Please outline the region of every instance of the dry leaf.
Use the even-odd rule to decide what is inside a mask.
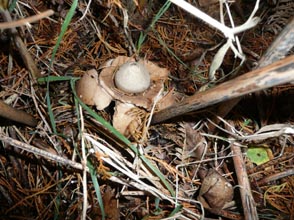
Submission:
[[[222,176],[215,170],[214,169],[210,169],[208,173],[204,179],[203,179],[199,194],[198,199],[202,204],[205,208],[211,208],[209,209],[219,210],[223,208],[226,204],[232,201],[233,197],[234,194],[232,185]]]
[[[106,220],[116,220],[120,219],[120,212],[118,207],[117,200],[115,197],[114,192],[108,185],[102,197],[104,208],[104,209],[106,216]],[[93,217],[91,218],[93,219],[101,219],[101,212],[99,208],[98,215],[99,216]]]

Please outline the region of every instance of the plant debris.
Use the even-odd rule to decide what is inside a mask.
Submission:
[[[169,1],[79,1],[75,0],[35,1],[0,1],[0,124],[0,213],[2,219],[131,219],[250,219],[294,219],[294,175],[293,168],[294,123],[293,84],[279,80],[286,72],[290,73],[294,69],[281,67],[275,78],[262,85],[248,77],[248,73],[263,71],[264,77],[269,78],[268,65],[278,60],[280,66],[291,65],[293,58],[293,22],[293,2],[288,0],[272,1],[263,1],[256,5],[256,1],[223,1],[220,6],[219,1],[178,1],[187,5],[191,3],[216,22],[209,25],[210,19],[196,17]],[[130,75],[142,69],[147,79],[143,84],[140,77],[134,86],[128,84]],[[116,73],[130,66],[134,69],[127,71],[127,83],[115,77]],[[167,113],[165,121],[158,119],[158,113],[178,107],[174,115]],[[241,35],[231,32],[235,28],[245,28]],[[218,102],[212,103],[208,95],[213,93]],[[228,91],[238,95],[239,99],[232,99]],[[190,100],[187,110],[182,108],[183,104]],[[143,89],[134,89],[142,83]],[[247,85],[241,80],[247,77]],[[121,84],[128,86],[122,90]]]

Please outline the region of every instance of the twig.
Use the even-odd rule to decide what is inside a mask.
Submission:
[[[293,176],[294,174],[294,169],[292,168],[288,169],[287,169],[274,174],[268,176],[256,182],[256,185],[259,187],[269,184],[271,182],[277,181],[278,180],[289,176]]]
[[[278,36],[263,55],[259,61],[258,60],[258,65],[254,68],[260,68],[270,64],[285,57],[285,56],[294,46],[294,18],[293,18]],[[242,98],[236,98],[236,99],[226,102],[218,107],[217,111],[216,111],[218,115],[224,118],[239,102]],[[259,107],[260,115],[264,115],[262,114],[260,106]],[[260,94],[261,93],[257,94],[257,99],[259,99],[260,95]],[[214,121],[217,123],[220,121],[216,120]]]
[[[79,105],[80,118],[81,122],[81,137],[82,155],[82,165],[84,166],[83,173],[82,186],[83,184],[83,208],[82,213],[81,220],[86,220],[87,209],[88,205],[88,201],[87,194],[88,196],[87,187],[87,170],[85,169],[87,166],[87,161],[85,145],[85,139],[83,134],[84,130],[84,120],[82,111],[82,107]]]
[[[14,121],[28,125],[34,127],[37,125],[37,121],[34,117],[29,114],[25,112],[14,108],[8,105],[4,102],[0,100],[0,116]]]
[[[32,75],[35,79],[42,77],[42,76],[34,61],[32,57],[28,51],[25,44],[24,43],[18,34],[17,29],[14,27],[13,26],[10,30],[10,32],[13,37],[15,44],[18,49],[21,56],[27,68]],[[13,23],[10,13],[6,10],[2,11],[0,10],[4,20],[8,22],[9,23]],[[49,14],[53,12],[54,11],[50,10],[45,14]],[[28,22],[24,23],[27,24],[27,23]]]
[[[0,10],[2,16],[6,23],[0,23],[0,29],[4,29],[11,28],[10,32],[14,39],[15,44],[18,49],[21,56],[27,68],[34,78],[39,78],[42,76],[34,61],[21,38],[19,36],[16,27],[26,24],[30,22],[34,22],[48,16],[52,15],[55,11],[49,10],[44,12],[40,14],[27,18],[16,21],[12,21],[10,14],[7,10]],[[6,104],[2,101],[0,101],[0,116],[18,122],[31,126],[36,126],[37,122],[35,118],[28,114],[22,111],[13,108]]]
[[[17,21],[12,21],[4,22],[0,23],[0,29],[4,30],[5,29],[9,29],[18,27],[26,25],[29,23],[33,23],[42,19],[50,16],[54,14],[54,11],[52,10],[48,10],[44,12],[42,12],[39,14],[22,19],[16,20]]]
[[[221,84],[213,88],[203,92],[200,92],[192,96],[185,99],[181,102],[160,111],[154,114],[153,118],[152,123],[158,123],[174,117],[179,116],[183,114],[201,109],[212,105],[242,96],[247,94],[294,81],[294,56],[290,56],[280,61],[278,61],[266,67],[252,71],[227,82]]]
[[[235,170],[240,188],[240,192],[243,209],[244,216],[246,220],[257,220],[258,216],[255,202],[254,201],[251,191],[250,183],[247,175],[245,163],[243,159],[242,152],[239,146],[233,143],[231,145],[231,149],[234,156],[233,157],[234,164]]]
[[[15,147],[26,151],[45,158],[67,166],[80,170],[82,170],[86,169],[88,173],[88,167],[84,167],[83,165],[57,155],[55,155],[47,151],[40,149],[37,148],[33,146],[19,141],[3,135],[4,134],[0,134],[0,140],[11,145]]]
[[[251,176],[262,171],[263,171],[269,167],[273,167],[278,164],[281,164],[288,160],[292,159],[294,156],[291,152],[290,154],[287,154],[281,157],[277,157],[276,159],[270,160],[269,161],[254,167],[253,168],[248,170],[247,173]]]

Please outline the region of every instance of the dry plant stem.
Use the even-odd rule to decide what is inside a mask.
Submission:
[[[8,105],[4,102],[0,100],[0,116],[11,120],[14,121],[28,125],[34,127],[37,125],[37,120],[29,114],[25,112],[14,108]]]
[[[282,59],[294,46],[294,17],[293,17],[289,24],[288,24],[278,36],[267,50],[265,54],[260,59],[258,67],[262,67],[268,65],[274,61],[277,60]],[[263,94],[266,94],[265,91],[260,91],[255,94],[258,105],[257,105],[259,113],[261,124],[264,127],[267,123],[267,119],[264,117],[267,115],[265,111],[268,107],[263,100],[264,98]]]
[[[41,13],[33,16],[15,21],[11,21],[0,23],[0,29],[2,30],[7,29],[14,28],[18,27],[23,26],[29,23],[33,23],[49,16],[53,15],[54,13],[54,11],[52,10],[48,10],[46,11]]]
[[[234,79],[221,84],[213,88],[203,92],[200,92],[192,96],[185,99],[181,102],[177,104],[162,110],[154,114],[153,118],[152,123],[158,123],[169,119],[178,116],[210,106],[215,104],[236,98],[251,93],[279,85],[294,81],[294,56],[290,56],[284,59],[263,68],[255,70],[238,77]]]
[[[63,165],[71,167],[75,169],[81,170],[86,169],[88,173],[89,170],[88,167],[84,167],[83,165],[57,155],[55,155],[51,153],[41,149],[39,149],[33,146],[22,142],[3,135],[4,134],[0,134],[0,140],[13,146],[17,148],[34,154],[45,158],[56,162],[57,163],[63,164]]]
[[[241,200],[242,200],[243,212],[245,219],[246,220],[258,220],[258,216],[256,206],[253,197],[251,193],[251,189],[250,184],[247,173],[245,163],[243,159],[242,152],[240,148],[241,147],[237,145],[233,144],[231,144],[231,150],[234,156],[233,157],[234,164],[235,170],[237,177],[240,190]]]
[[[287,25],[270,46],[265,53],[258,62],[258,65],[254,68],[260,68],[271,64],[272,63],[285,57],[285,56],[294,46],[294,16],[293,18],[288,25]],[[216,111],[219,116],[224,118],[239,102],[242,98],[236,98],[236,99],[226,102],[218,107],[218,110]],[[258,103],[262,103],[261,97],[261,93],[257,92],[256,94],[258,102]],[[262,109],[260,105],[258,105],[259,109],[260,115],[265,115],[262,111]],[[219,121],[220,120],[216,119],[214,120],[218,125]],[[211,127],[212,131],[215,127]]]
[[[10,31],[11,35],[13,36],[14,42],[27,68],[32,75],[34,79],[36,79],[42,77],[42,76],[33,59],[27,49],[24,43],[21,38],[20,38],[16,29],[17,28],[11,28]],[[8,22],[12,22],[12,19],[10,13],[6,10],[0,12],[4,20]]]
[[[81,220],[86,220],[87,209],[88,205],[87,198],[88,193],[87,190],[87,170],[85,169],[87,166],[87,161],[85,145],[85,140],[83,135],[84,131],[84,120],[82,111],[82,107],[79,105],[80,118],[81,122],[81,133],[82,133],[81,137],[82,155],[82,165],[84,166],[82,183],[83,187],[83,208],[82,213]]]
[[[248,19],[243,25],[232,28],[230,28],[226,26],[220,22],[201,11],[189,3],[183,0],[169,0],[173,3],[187,11],[193,15],[199,18],[215,28],[222,32],[228,38],[234,41],[235,37],[234,35],[244,31],[250,28],[251,28],[257,24],[259,19],[255,18],[253,18],[255,14],[259,7],[259,1],[261,0],[257,0],[253,11]]]
[[[263,67],[270,64],[275,61],[279,60],[285,57],[285,56],[294,46],[294,16],[288,25],[287,25],[274,41],[270,46],[265,53],[261,58],[258,63],[258,67]]]
[[[266,177],[262,179],[257,182],[256,181],[256,185],[260,187],[268,184],[271,182],[276,181],[283,178],[290,176],[293,176],[294,174],[294,169],[292,168],[290,169],[288,169],[272,175]]]

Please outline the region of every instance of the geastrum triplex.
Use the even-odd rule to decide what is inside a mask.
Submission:
[[[145,60],[141,60],[137,61],[133,58],[121,56],[109,61],[100,68],[102,70],[99,75],[97,71],[93,69],[86,72],[81,79],[77,83],[76,90],[79,97],[86,105],[95,105],[98,110],[103,110],[109,105],[111,101],[116,101],[115,111],[112,122],[114,127],[123,134],[129,137],[142,128],[142,117],[138,117],[134,112],[145,112],[146,114],[150,111],[154,104],[156,97],[163,97],[164,82],[167,80],[169,71],[165,68],[161,68],[149,61]],[[174,101],[168,101],[168,104],[164,104],[165,106],[170,104]],[[168,100],[172,100],[170,94]]]

